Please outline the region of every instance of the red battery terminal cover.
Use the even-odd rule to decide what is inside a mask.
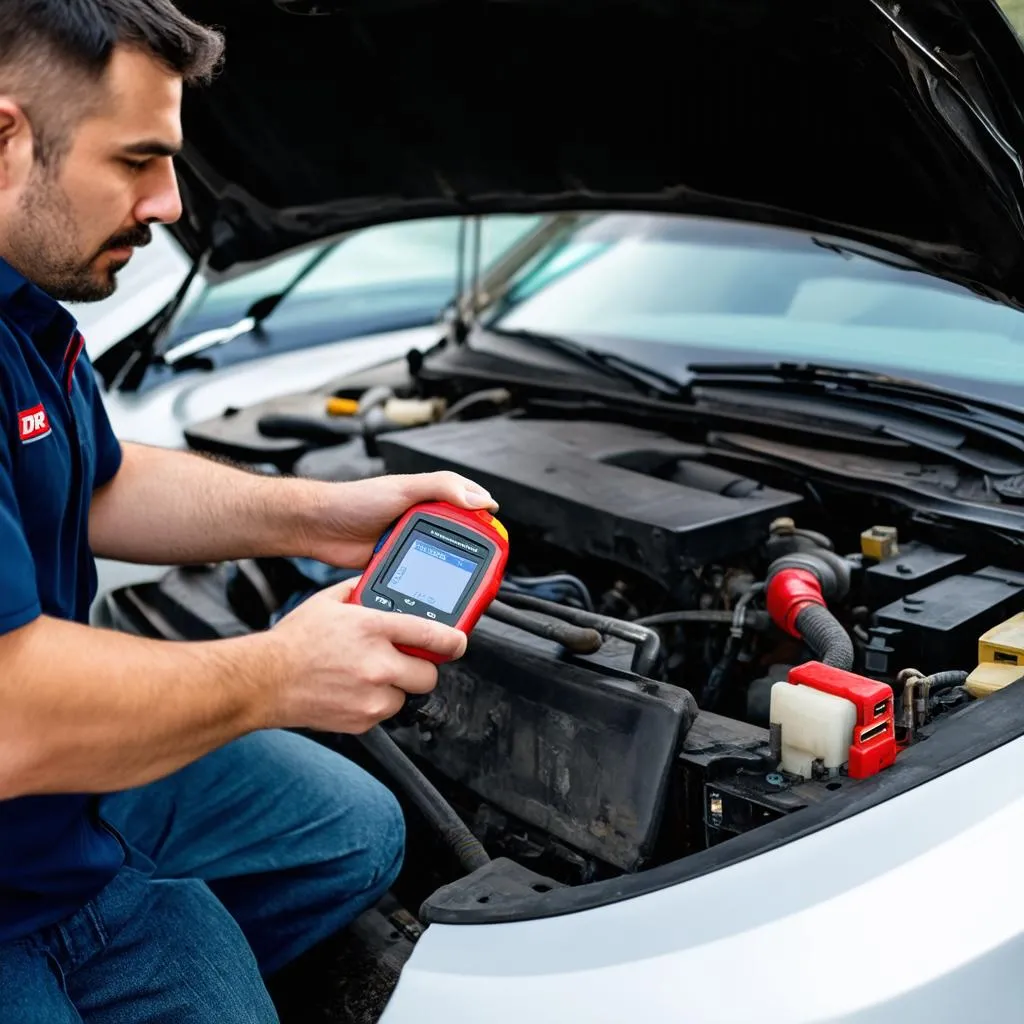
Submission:
[[[863,779],[876,774],[895,763],[897,752],[894,716],[893,689],[887,684],[817,662],[810,662],[793,668],[788,674],[788,682],[795,685],[803,685],[850,701],[856,708],[856,719],[847,770],[850,778]]]

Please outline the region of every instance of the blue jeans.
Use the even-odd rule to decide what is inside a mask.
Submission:
[[[250,735],[212,753],[162,781],[103,799],[102,815],[128,843],[129,861],[111,883],[73,917],[20,941],[0,946],[0,1023],[5,1024],[262,1024],[278,1019],[262,979],[343,926],[382,897],[399,871],[404,848],[404,824],[397,801],[383,786],[343,757],[293,733],[273,731]]]

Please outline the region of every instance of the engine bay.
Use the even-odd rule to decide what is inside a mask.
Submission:
[[[950,729],[977,704],[1024,676],[1024,576],[1013,569],[1014,542],[979,529],[974,534],[869,495],[839,494],[808,474],[753,469],[705,435],[624,417],[535,410],[500,387],[448,396],[396,388],[393,367],[376,375],[220,416],[188,428],[191,448],[263,471],[342,481],[450,469],[478,481],[496,497],[511,538],[511,557],[499,598],[473,633],[464,659],[441,667],[436,690],[381,726],[389,754],[351,737],[322,737],[392,785],[407,811],[412,856],[396,891],[425,923],[537,902],[553,891],[633,875],[700,854],[814,807],[843,807],[868,780],[899,771],[907,751]],[[351,574],[294,558],[173,569],[163,580],[117,590],[103,600],[101,621],[114,628],[175,639],[207,639],[269,628],[306,596]],[[488,853],[486,863],[466,862],[423,796],[425,786]],[[351,401],[356,417],[323,411],[338,398]],[[283,409],[298,419],[290,436],[280,423]]]

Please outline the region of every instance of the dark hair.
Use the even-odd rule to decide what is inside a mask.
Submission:
[[[69,74],[83,84],[100,82],[118,45],[137,48],[148,53],[188,84],[208,83],[220,65],[224,50],[223,35],[186,17],[170,0],[0,0],[0,92],[13,92],[25,108],[33,126],[41,161],[54,160],[70,129],[84,113],[84,105],[71,98],[82,94],[67,88]]]

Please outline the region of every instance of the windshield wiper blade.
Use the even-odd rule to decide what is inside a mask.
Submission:
[[[342,243],[339,241],[332,245],[325,246],[311,259],[281,291],[265,295],[251,304],[244,318],[230,325],[204,331],[189,338],[163,353],[159,353],[164,363],[172,366],[186,358],[228,343],[244,335],[258,330],[273,313]]]
[[[884,384],[958,398],[961,397],[931,386],[874,371],[832,366],[822,364],[779,361],[751,363],[741,362],[699,363],[687,364],[686,371],[696,377],[730,377],[756,379],[773,379],[789,382],[837,382],[845,384],[865,383],[869,385]]]
[[[507,329],[488,326],[487,333],[500,337],[512,338],[542,350],[562,354],[605,375],[626,381],[645,393],[661,398],[679,399],[688,396],[688,390],[685,384],[658,370],[615,353],[591,347],[567,337],[524,329]]]

